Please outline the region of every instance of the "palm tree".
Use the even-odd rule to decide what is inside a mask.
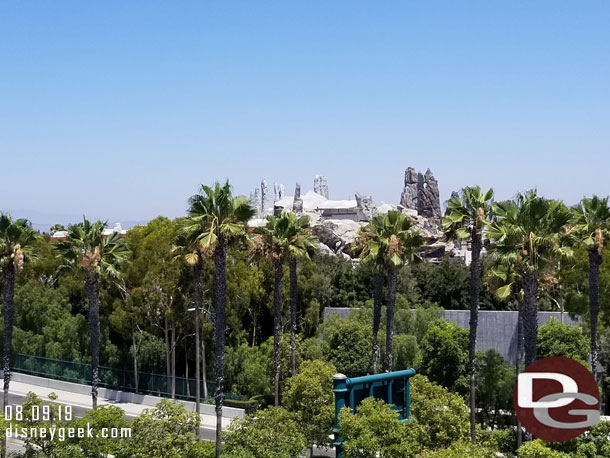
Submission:
[[[126,260],[129,252],[123,240],[118,233],[104,234],[107,223],[100,221],[91,222],[84,217],[82,222],[68,227],[65,241],[59,241],[56,247],[59,252],[63,262],[61,268],[78,269],[83,269],[85,276],[84,285],[88,300],[91,341],[92,379],[92,399],[93,409],[97,406],[99,378],[100,326],[99,310],[100,306],[100,286],[102,277],[116,280],[120,278],[119,266]]]
[[[507,301],[511,299],[518,303],[517,327],[517,337],[515,363],[515,379],[517,379],[521,371],[521,365],[523,353],[523,300],[524,296],[520,281],[521,277],[517,272],[514,265],[505,259],[501,259],[495,258],[496,261],[486,273],[486,283],[490,291],[492,291],[497,298],[503,301]],[[521,448],[523,432],[519,418],[517,418],[517,448]]]
[[[356,251],[359,251],[359,256],[363,264],[368,264],[373,266],[374,274],[373,297],[373,331],[372,342],[371,369],[373,374],[377,374],[377,361],[379,350],[378,335],[381,322],[382,302],[383,289],[385,278],[384,274],[386,267],[384,258],[382,252],[378,250],[375,241],[376,234],[372,232],[370,225],[361,229],[357,237],[355,247]],[[373,251],[370,250],[369,240],[373,241]]]
[[[37,235],[27,219],[21,219],[13,220],[11,216],[0,212],[0,271],[2,275],[3,295],[4,337],[3,374],[3,387],[4,391],[3,408],[8,405],[9,388],[11,376],[11,362],[14,309],[14,291],[16,274],[23,266],[25,255],[29,254],[29,250]]]
[[[298,217],[292,213],[285,212],[278,216],[268,216],[266,225],[256,229],[255,233],[259,235],[261,243],[255,245],[261,248],[263,254],[271,259],[274,265],[274,356],[273,360],[274,368],[274,398],[275,406],[279,405],[280,358],[280,352],[282,293],[283,266],[286,259],[290,260],[291,342],[292,372],[296,372],[296,306],[297,280],[296,261],[298,257],[308,256],[308,252],[316,245],[308,230],[309,222],[309,217]]]
[[[220,457],[221,450],[222,408],[224,397],[223,385],[224,379],[225,330],[226,324],[226,259],[229,246],[236,241],[245,237],[247,233],[247,222],[255,215],[255,210],[250,206],[249,199],[244,196],[233,196],[228,180],[224,185],[216,182],[213,187],[202,185],[199,193],[194,195],[190,198],[184,230],[188,234],[193,234],[192,240],[203,253],[213,253],[215,268],[215,323],[216,345],[216,382],[215,393],[216,415],[216,456]]]
[[[289,237],[288,244],[289,274],[290,284],[290,312],[291,368],[291,373],[293,377],[296,375],[296,343],[297,321],[297,288],[298,284],[297,265],[299,259],[308,259],[318,246],[318,241],[316,237],[311,234],[309,216],[304,216],[298,217],[292,213],[287,213],[290,223],[290,233],[293,234]]]
[[[384,366],[385,371],[391,371],[393,366],[393,349],[394,315],[396,296],[397,277],[398,269],[407,263],[418,259],[417,252],[424,244],[424,238],[419,232],[411,228],[412,224],[411,219],[406,215],[399,211],[392,210],[387,213],[375,216],[370,223],[370,233],[367,237],[366,250],[371,259],[381,258],[387,272],[388,282],[388,287],[386,305],[386,352]]]
[[[494,190],[490,189],[484,194],[479,186],[463,188],[459,195],[453,195],[447,202],[447,210],[442,225],[447,240],[468,240],[471,245],[472,257],[470,267],[469,294],[470,298],[469,362],[470,392],[470,416],[471,438],[472,442],[476,443],[476,411],[475,388],[475,360],[476,336],[478,321],[478,313],[481,276],[480,254],[483,247],[484,232],[491,214],[491,204]]]
[[[598,353],[597,338],[599,307],[598,299],[599,295],[599,275],[600,267],[603,262],[604,239],[610,237],[610,208],[608,204],[608,197],[602,199],[595,195],[591,198],[583,198],[580,203],[573,210],[574,214],[575,232],[579,240],[587,250],[589,259],[589,299],[591,332],[590,343],[590,348],[592,372],[599,384],[597,369],[598,365]]]
[[[490,249],[498,263],[509,265],[513,268],[519,279],[518,284],[523,290],[523,319],[525,362],[526,367],[533,363],[536,358],[537,328],[537,303],[541,278],[556,266],[558,259],[572,257],[572,250],[569,246],[571,237],[569,226],[571,219],[570,211],[561,201],[548,199],[538,196],[536,190],[531,190],[524,193],[519,193],[514,200],[494,204],[495,221],[490,224],[487,233],[491,241]],[[510,290],[518,283],[513,281],[504,286],[504,294],[510,294]]]

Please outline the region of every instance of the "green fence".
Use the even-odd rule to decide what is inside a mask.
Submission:
[[[91,366],[88,364],[23,354],[14,354],[13,371],[58,380],[83,384],[91,384]],[[135,382],[134,371],[130,370],[100,366],[99,370],[100,386],[116,390],[135,392]],[[138,393],[164,397],[171,397],[172,379],[165,374],[159,374],[143,372],[138,372]],[[195,400],[195,382],[194,378],[175,377],[175,398],[186,400]],[[205,400],[203,382],[200,386],[200,394],[203,402],[213,403],[215,383],[207,382],[208,396]],[[225,393],[225,398],[241,401],[246,399],[229,393]]]

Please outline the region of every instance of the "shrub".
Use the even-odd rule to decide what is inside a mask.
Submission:
[[[462,397],[449,391],[421,375],[417,375],[411,378],[411,411],[414,419],[421,429],[420,443],[427,448],[434,449],[447,447],[453,442],[465,440],[469,437],[469,416],[467,407]]]
[[[258,411],[253,415],[249,415],[244,419],[236,420],[231,423],[227,432],[223,433],[225,444],[223,448],[223,456],[231,457],[266,458],[297,458],[305,447],[307,443],[305,436],[300,432],[296,419],[296,415],[281,407],[269,407]]]

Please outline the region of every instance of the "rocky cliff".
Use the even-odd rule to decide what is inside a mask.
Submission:
[[[321,241],[321,252],[342,256],[348,258],[353,255],[351,248],[360,229],[367,224],[375,215],[398,209],[411,217],[415,228],[421,232],[426,239],[425,256],[429,258],[441,258],[453,250],[453,245],[444,241],[440,223],[442,217],[438,182],[429,169],[423,174],[410,167],[405,170],[404,182],[399,205],[383,203],[376,205],[372,197],[355,193],[355,200],[329,200],[328,183],[325,177],[318,175],[314,178],[313,190],[302,194],[300,183],[296,184],[294,196],[285,196],[283,185],[274,185],[275,200],[272,206],[268,201],[267,182],[262,179],[260,193],[257,188],[251,194],[252,203],[259,209],[258,218],[251,221],[251,225],[257,226],[265,224],[264,217],[272,213],[278,214],[285,210],[310,216],[312,231]]]

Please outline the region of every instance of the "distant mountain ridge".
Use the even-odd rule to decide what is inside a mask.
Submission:
[[[81,222],[84,215],[55,214],[32,210],[10,209],[1,209],[15,218],[27,218],[31,223],[34,229],[42,233],[49,233],[51,227],[57,224],[61,224],[65,226]],[[88,219],[96,220],[99,219],[107,221],[109,226],[113,226],[115,223],[120,222],[123,229],[129,229],[135,226],[145,224],[150,220],[122,220],[109,218],[88,216]]]

